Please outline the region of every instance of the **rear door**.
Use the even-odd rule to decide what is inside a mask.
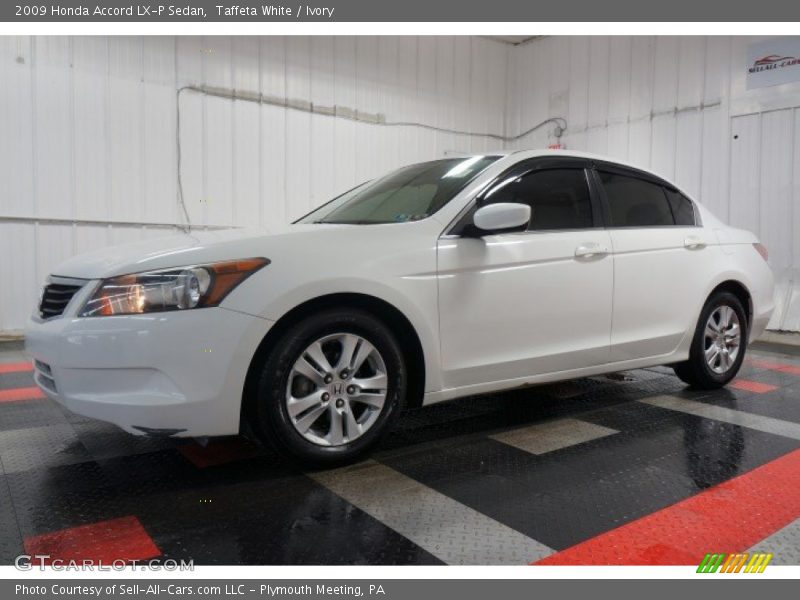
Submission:
[[[693,203],[668,184],[647,174],[610,165],[598,165],[595,176],[605,200],[606,217],[613,249],[614,283],[610,357],[612,361],[658,356],[674,352],[684,336],[693,334],[698,308],[703,303],[703,295],[714,268],[713,255],[718,249],[696,220],[696,211]]]

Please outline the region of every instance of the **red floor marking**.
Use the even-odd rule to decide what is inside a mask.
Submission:
[[[774,370],[779,370],[783,368],[788,366],[787,364],[774,362],[758,359],[749,359],[749,364],[757,368],[763,369]]]
[[[32,371],[33,367],[32,363],[28,362],[19,362],[17,363],[0,363],[0,374],[3,374],[19,372]]]
[[[746,550],[795,520],[800,514],[800,449],[786,455],[680,502],[542,559],[532,564],[549,565],[698,565],[707,552],[740,552]]]
[[[178,451],[198,468],[204,468],[228,463],[256,456],[259,452],[257,447],[243,438],[234,437],[229,439],[213,440],[205,447],[195,443],[191,443],[179,446]]]
[[[796,375],[800,375],[800,367],[788,365],[783,365],[778,367],[774,368],[775,371]]]
[[[28,387],[26,388],[16,388],[0,390],[0,403],[7,402],[12,402],[47,398],[38,387]]]
[[[736,379],[728,385],[733,388],[760,394],[776,390],[778,386],[764,383],[741,379]]]
[[[800,375],[800,366],[788,365],[790,364],[773,362],[757,359],[750,360],[750,364],[756,368],[772,370],[780,372],[789,373],[795,375]]]
[[[102,562],[107,565],[115,561],[145,560],[159,556],[161,552],[134,515],[62,530],[25,539],[24,546],[26,553],[30,555],[51,555],[46,564],[51,564],[53,560],[67,561],[89,559]]]

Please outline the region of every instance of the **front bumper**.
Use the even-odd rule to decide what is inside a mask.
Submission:
[[[34,360],[34,380],[46,395],[75,413],[112,423],[133,434],[158,434],[182,437],[238,434],[242,395],[246,374],[255,351],[271,326],[271,321],[223,308],[211,308],[140,315],[83,318],[67,315],[47,320],[32,316],[26,327],[26,350]]]

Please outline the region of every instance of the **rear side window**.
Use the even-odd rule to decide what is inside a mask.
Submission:
[[[694,226],[696,223],[694,212],[694,207],[691,201],[677,191],[665,190],[668,200],[671,209],[675,220],[676,225],[683,226]]]
[[[489,192],[485,198],[487,204],[507,202],[528,204],[531,208],[531,218],[528,230],[533,231],[581,229],[593,227],[593,222],[590,197],[585,173],[583,169],[553,169],[533,172],[502,183]]]
[[[667,197],[661,186],[638,178],[601,171],[599,174],[605,190],[611,214],[611,225],[615,227],[637,227],[670,226],[675,224]]]

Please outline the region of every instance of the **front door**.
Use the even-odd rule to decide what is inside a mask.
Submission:
[[[607,363],[611,324],[613,276],[610,235],[601,227],[595,204],[591,199],[586,171],[582,168],[548,168],[531,171],[505,181],[488,192],[481,205],[497,202],[519,202],[531,205],[532,217],[527,231],[474,237],[442,236],[438,248],[438,273],[443,374],[447,388],[520,378]]]

